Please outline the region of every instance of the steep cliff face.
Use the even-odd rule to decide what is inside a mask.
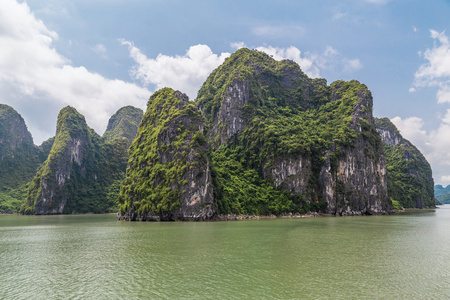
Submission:
[[[403,207],[411,207],[416,208],[431,207],[435,207],[434,194],[434,184],[431,167],[425,158],[417,148],[407,140],[403,138],[393,123],[387,118],[376,119],[376,126],[382,138],[386,158],[388,185],[389,196],[394,200],[398,201]]]
[[[215,212],[215,208],[213,204],[213,190],[208,157],[208,145],[204,135],[203,119],[200,113],[188,99],[186,95],[168,88],[165,88],[153,94],[148,103],[148,107],[138,130],[137,136],[130,148],[130,160],[125,181],[121,188],[119,199],[120,205],[120,219],[131,220],[165,220],[188,219],[204,219],[211,218]]]
[[[339,81],[327,86],[325,79],[310,79],[300,69],[298,65],[291,61],[277,62],[264,53],[242,49],[230,57],[226,62],[212,73],[200,90],[196,102],[204,114],[209,132],[207,136],[215,149],[212,155],[213,177],[219,211],[223,213],[270,213],[320,211],[335,214],[368,214],[389,212],[392,207],[387,195],[386,170],[381,140],[375,128],[372,113],[372,96],[367,87],[356,81],[347,82]],[[253,197],[252,193],[271,195],[249,201],[245,199]]]
[[[1,123],[0,132],[0,159],[3,160],[7,157],[13,157],[14,153],[17,148],[33,148],[34,145],[32,137],[27,128],[23,119],[20,114],[11,107],[7,105],[0,104],[0,125]]]
[[[46,159],[29,185],[26,205],[22,205],[21,212],[29,214],[58,214],[69,213],[106,212],[115,210],[120,183],[125,177],[126,163],[128,159],[127,149],[134,130],[133,125],[139,122],[139,110],[131,107],[120,110],[113,117],[106,138],[102,138],[86,125],[85,118],[72,107],[64,107],[59,114],[57,124],[56,136],[40,145],[41,152],[48,152]]]
[[[40,157],[41,150],[33,144],[33,140],[22,117],[11,106],[0,104],[0,212],[12,212],[15,208],[23,199],[25,195],[25,185],[33,176],[37,168],[41,162]]]
[[[118,139],[122,138],[126,138],[129,146],[136,136],[140,121],[141,121],[143,116],[143,112],[141,109],[130,106],[126,106],[118,110],[110,119],[108,123],[107,129],[103,135],[103,139],[107,142],[112,142]]]
[[[99,147],[94,143],[100,139],[87,125],[83,116],[71,107],[66,107],[61,110],[58,116],[56,135],[49,155],[31,183],[28,192],[26,213],[45,214],[53,214],[70,213],[71,202],[78,202],[81,197],[78,183],[97,179],[92,167],[87,168],[91,150]]]

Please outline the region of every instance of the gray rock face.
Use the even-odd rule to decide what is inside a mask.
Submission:
[[[53,150],[50,154],[40,171],[41,176],[35,178],[36,184],[40,185],[39,192],[35,200],[35,214],[61,214],[65,212],[65,207],[72,192],[65,187],[73,174],[74,167],[80,172],[83,177],[86,173],[86,164],[87,149],[89,145],[89,135],[85,119],[73,108],[67,107],[62,110],[58,119],[59,125],[53,146]],[[74,127],[79,129],[75,130],[66,124],[76,124]]]
[[[327,205],[325,211],[331,214],[348,215],[371,214],[381,214],[391,212],[391,205],[388,199],[386,165],[382,147],[381,140],[374,145],[364,137],[363,130],[375,131],[375,126],[372,114],[372,96],[363,89],[357,93],[357,104],[355,105],[350,126],[358,135],[353,147],[345,149],[343,153],[337,155],[335,143],[325,154],[324,161],[321,165],[316,186],[310,183],[315,180],[313,166],[312,157],[301,155],[294,157],[281,157],[275,160],[271,167],[264,169],[264,176],[271,179],[276,187],[281,187],[285,190],[304,196],[307,202],[318,202],[320,194]],[[332,90],[331,101],[336,101],[340,98]],[[366,121],[365,126],[369,128],[362,129],[361,119]]]
[[[378,128],[377,129],[381,136],[383,143],[389,146],[395,146],[401,142],[402,142],[403,139],[402,138],[397,132],[390,130]]]
[[[220,108],[217,114],[211,129],[209,140],[216,140],[216,146],[227,143],[232,136],[240,132],[245,127],[246,123],[244,120],[242,110],[242,106],[248,103],[249,97],[249,88],[247,83],[236,80],[233,84],[227,88],[226,93],[223,97]]]
[[[130,182],[124,186],[144,185],[149,188],[142,192],[129,191],[124,202],[130,202],[130,209],[117,217],[122,220],[156,221],[161,220],[203,220],[212,218],[215,213],[215,207],[213,201],[213,188],[210,169],[210,163],[207,154],[209,147],[203,132],[204,128],[203,119],[199,111],[191,104],[185,94],[167,88],[162,90],[158,96],[149,100],[156,104],[147,110],[137,136],[138,143],[134,143],[130,150],[131,160],[127,176],[136,183]],[[145,159],[137,165],[135,160],[139,158],[140,151],[145,151],[150,159]],[[149,174],[156,167],[160,168],[161,172],[159,176]],[[160,208],[158,213],[158,207],[163,207],[167,201],[171,201],[170,207]],[[146,205],[153,205],[153,209],[142,209]],[[157,136],[156,145],[152,147],[153,139]],[[169,119],[161,117],[168,113]],[[155,200],[151,203],[146,200],[151,198]],[[170,172],[174,175],[163,176]],[[173,197],[166,201],[164,197]]]
[[[432,171],[430,166],[426,159],[416,147],[402,136],[393,123],[387,118],[375,119],[378,133],[380,133],[384,148],[388,173],[388,188],[390,197],[398,201],[404,207],[412,207],[416,208],[431,207],[435,207],[434,196],[434,181],[432,177]]]
[[[377,160],[367,156],[364,150],[367,146],[364,141],[360,140],[356,142],[355,149],[345,151],[345,153],[337,162],[338,170],[334,170],[331,165],[329,152],[326,156],[326,160],[320,172],[319,181],[321,184],[322,194],[327,204],[327,212],[332,214],[347,215],[370,214],[380,214],[389,212],[391,209],[388,199],[387,187],[386,170],[384,159],[381,155]]]
[[[13,108],[7,105],[1,104],[0,105],[0,160],[3,160],[7,156],[14,158],[14,153],[17,148],[25,148],[23,147],[31,148],[34,146],[32,137],[23,119],[20,114],[16,112]]]
[[[279,157],[271,166],[264,169],[264,177],[272,180],[275,187],[278,188],[281,186],[286,190],[302,195],[310,195],[310,189],[308,185],[312,175],[312,163],[310,157],[300,156],[296,157]],[[311,202],[311,197],[306,198]]]
[[[330,213],[342,215],[365,214],[377,214],[389,212],[391,210],[390,203],[388,199],[387,187],[386,166],[381,141],[375,145],[364,138],[361,119],[366,120],[369,127],[365,130],[375,131],[375,126],[372,114],[373,99],[371,95],[362,89],[357,94],[357,105],[355,106],[350,127],[359,134],[352,149],[346,149],[343,155],[339,156],[337,160],[337,169],[333,170],[330,160],[330,155],[333,151],[328,151],[325,163],[321,170],[319,178],[323,186],[323,197],[328,204],[327,211]],[[332,91],[332,102],[335,98]]]

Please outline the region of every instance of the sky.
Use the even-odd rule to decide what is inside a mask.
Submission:
[[[192,101],[207,76],[231,54],[241,47],[265,51],[277,59],[290,59],[296,61],[308,76],[325,78],[329,84],[336,80],[357,80],[367,85],[374,97],[374,117],[389,117],[404,136],[420,149],[432,166],[435,183],[445,185],[450,183],[450,0],[351,0],[289,1],[243,0],[237,1],[181,0],[0,0],[0,103],[10,105],[22,115],[37,145],[55,134],[57,116],[61,108],[71,105],[86,117],[88,125],[101,135],[106,128],[109,117],[121,107],[131,105],[145,109],[150,94],[163,87],[171,87],[186,93]]]

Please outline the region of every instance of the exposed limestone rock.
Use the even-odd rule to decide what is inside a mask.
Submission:
[[[384,146],[384,151],[386,156],[387,174],[387,182],[389,194],[392,199],[398,201],[403,207],[410,208],[435,207],[434,190],[434,181],[432,177],[432,171],[430,166],[426,159],[418,149],[402,136],[393,123],[387,118],[376,119],[377,129],[381,136]]]
[[[180,92],[166,88],[157,92],[151,97],[136,138],[130,149],[131,158],[127,172],[127,179],[121,190],[119,200],[121,204],[119,219],[148,221],[153,220],[202,220],[211,218],[215,212],[215,208],[213,204],[213,189],[210,171],[209,160],[207,156],[208,146],[203,133],[203,119],[199,111],[189,102],[188,97]]]

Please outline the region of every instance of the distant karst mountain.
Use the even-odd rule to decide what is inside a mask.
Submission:
[[[88,127],[83,116],[70,106],[62,109],[58,117],[56,136],[44,142],[38,147],[33,144],[33,140],[22,117],[12,108],[6,105],[0,105],[0,212],[12,212],[16,210],[29,214],[50,214],[117,211],[116,203],[120,185],[125,176],[126,163],[128,159],[127,149],[134,138],[143,113],[140,109],[129,106],[121,109],[112,117],[103,138]]]
[[[435,207],[434,186],[431,167],[420,151],[400,134],[395,125],[387,118],[374,119],[384,145],[384,151],[386,159],[388,181],[388,189],[389,195],[393,201],[398,201],[400,205],[406,208],[414,208]]]
[[[382,141],[376,129],[372,115],[372,96],[367,87],[356,81],[338,81],[327,86],[325,79],[309,79],[294,61],[276,61],[262,52],[240,49],[230,57],[210,75],[200,90],[196,102],[189,102],[183,93],[165,88],[150,97],[144,119],[138,130],[138,136],[131,146],[127,177],[120,194],[120,219],[132,220],[205,219],[217,214],[273,214],[319,212],[341,215],[387,213],[391,211],[391,202],[388,196],[386,170]]]
[[[434,191],[436,199],[442,204],[450,204],[450,185],[446,185],[448,186],[444,188],[442,185],[437,185],[435,186],[434,187]]]
[[[111,119],[103,139],[86,124],[85,118],[72,107],[65,107],[60,112],[58,116],[56,134],[49,155],[29,185],[26,202],[20,210],[25,214],[45,214],[84,213],[91,212],[96,213],[116,211],[115,205],[120,182],[123,178],[128,158],[127,151],[130,141],[136,134],[137,127],[142,117],[142,110],[132,107],[126,107],[119,110]]]
[[[48,155],[48,146],[52,141],[45,142],[41,147],[36,147],[24,121],[18,112],[8,105],[0,104],[0,212],[14,212],[16,206],[25,198],[26,192],[26,185],[33,177],[44,156]]]

